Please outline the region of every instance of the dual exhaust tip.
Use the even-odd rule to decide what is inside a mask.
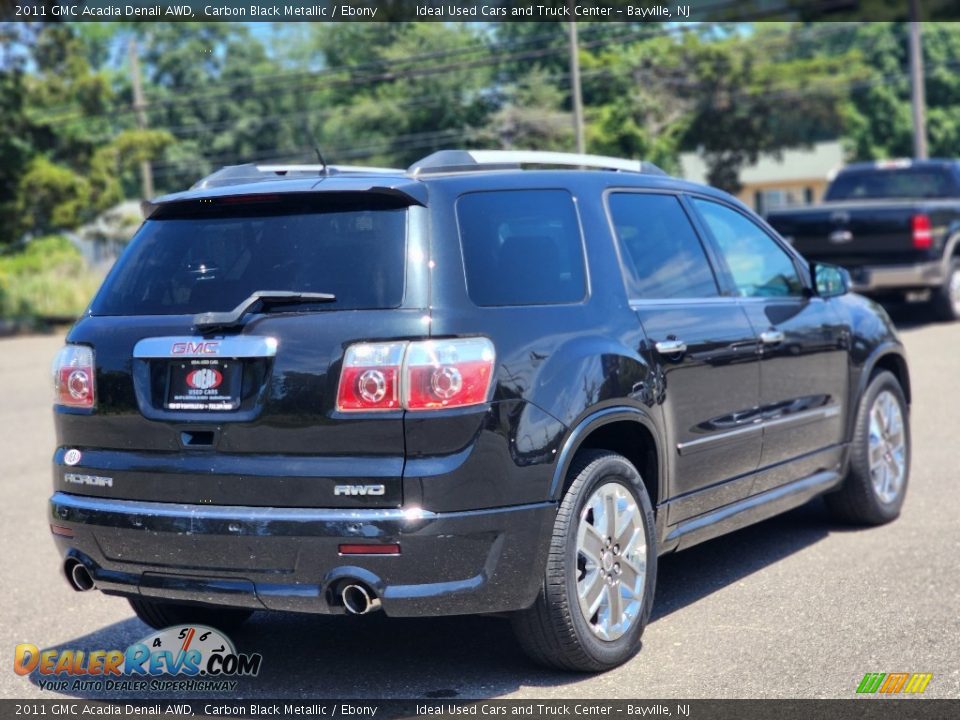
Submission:
[[[374,591],[362,584],[351,582],[343,585],[340,589],[340,599],[347,613],[354,615],[362,615],[379,610],[381,606],[381,602]]]
[[[64,565],[64,572],[69,584],[75,591],[82,592],[92,590],[95,586],[95,582],[91,574],[84,564],[79,561],[74,559],[69,559]]]
[[[379,610],[381,606],[381,602],[374,591],[360,583],[351,582],[343,585],[340,590],[340,600],[348,613],[354,615],[362,615]],[[91,574],[84,564],[74,559],[69,559],[64,566],[64,571],[67,579],[72,588],[79,592],[85,592],[94,589],[95,582]]]

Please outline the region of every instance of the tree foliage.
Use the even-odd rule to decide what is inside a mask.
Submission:
[[[265,30],[245,23],[94,23],[2,26],[0,34],[0,244],[76,226],[121,199],[139,196],[141,161],[151,161],[158,192],[179,190],[221,165],[270,159],[313,160],[315,145],[330,162],[403,166],[435,149],[468,146],[568,150],[574,147],[567,24],[557,22],[473,24],[397,22],[287,25]],[[786,23],[671,25],[579,23],[580,51],[588,151],[646,159],[678,172],[680,152],[697,151],[706,159],[711,183],[736,191],[742,168],[764,154],[835,137],[844,138],[851,160],[911,155],[913,141],[905,23]],[[960,144],[960,26],[925,22],[924,36],[930,153],[954,157]],[[129,56],[133,40],[143,75],[146,127],[141,129],[132,89]]]

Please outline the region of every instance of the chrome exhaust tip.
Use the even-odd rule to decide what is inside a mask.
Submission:
[[[341,591],[341,600],[348,613],[356,615],[363,615],[380,609],[381,605],[381,601],[373,592],[362,585],[356,584],[346,584]]]
[[[94,579],[86,567],[80,562],[76,560],[71,560],[66,563],[64,570],[69,583],[73,589],[79,592],[84,592],[94,589],[95,585]]]

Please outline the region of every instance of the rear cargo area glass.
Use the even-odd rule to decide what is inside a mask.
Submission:
[[[204,216],[201,211],[146,221],[107,279],[90,308],[94,315],[169,315],[231,310],[257,290],[335,293],[337,302],[315,306],[317,310],[387,309],[401,305],[404,289],[407,209],[352,209],[348,211],[287,211],[282,208],[262,207],[253,215],[248,207],[234,211],[223,208]]]

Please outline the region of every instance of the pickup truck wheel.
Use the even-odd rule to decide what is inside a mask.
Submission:
[[[562,501],[555,522],[546,569],[540,593],[531,608],[513,614],[512,621],[518,641],[529,656],[541,664],[566,670],[594,672],[616,667],[632,657],[640,649],[640,639],[652,607],[656,570],[653,510],[638,470],[624,457],[613,452],[590,450],[579,453],[568,474],[573,480]]]
[[[931,301],[936,316],[941,320],[952,321],[960,320],[960,258],[952,258],[946,280],[942,286],[934,291]]]
[[[870,382],[859,406],[847,477],[839,491],[824,496],[828,507],[836,518],[842,521],[863,525],[877,525],[889,522],[899,516],[907,488],[910,463],[910,431],[905,397],[899,383],[892,373],[884,371],[877,374]]]
[[[251,616],[252,611],[234,608],[217,608],[195,605],[165,602],[131,597],[128,601],[138,618],[154,629],[163,629],[171,626],[187,624],[195,624],[211,626],[219,630],[229,630],[237,628]]]

